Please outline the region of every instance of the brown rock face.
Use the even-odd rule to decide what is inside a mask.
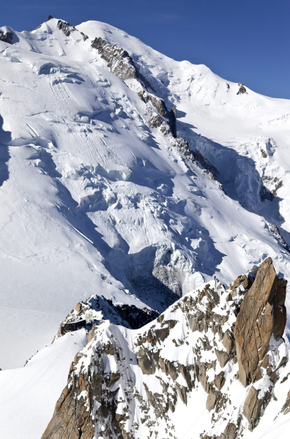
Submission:
[[[237,356],[239,367],[239,378],[243,385],[246,386],[260,378],[260,369],[259,364],[263,359],[269,348],[269,342],[272,335],[278,340],[283,334],[286,322],[286,310],[284,305],[286,293],[286,281],[278,278],[273,265],[272,259],[268,258],[260,266],[255,280],[245,297],[237,317],[234,334],[235,335]]]
[[[68,388],[66,387],[62,393],[56,405],[54,416],[49,424],[42,437],[42,439],[63,439],[67,438],[76,439],[82,438],[83,439],[91,439],[95,433],[95,429],[90,414],[90,410],[85,408],[82,399],[78,398],[78,392],[75,387]],[[78,384],[85,390],[86,385],[84,381]]]
[[[263,398],[259,399],[259,390],[257,390],[252,386],[245,401],[243,409],[243,413],[244,415],[247,419],[249,423],[249,430],[253,430],[258,422],[259,416],[260,418],[260,414],[264,401],[267,397],[267,395]]]

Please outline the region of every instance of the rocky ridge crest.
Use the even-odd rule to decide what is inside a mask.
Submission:
[[[193,438],[214,439],[243,437],[244,432],[255,428],[274,394],[277,383],[285,379],[284,369],[288,361],[286,344],[282,338],[285,323],[284,302],[286,281],[277,277],[271,259],[267,259],[259,268],[255,278],[250,274],[241,276],[226,290],[216,279],[200,290],[187,294],[156,319],[139,330],[135,331],[104,321],[94,325],[88,334],[88,343],[77,355],[71,367],[67,385],[57,403],[54,415],[42,438],[115,438],[158,437],[158,432],[163,431],[163,438],[182,438],[177,420],[182,410],[190,409],[191,401],[196,397],[205,401],[206,425],[196,427],[192,434]],[[256,344],[259,361],[246,361],[254,339]],[[253,305],[249,308],[248,301],[257,301],[251,317]],[[245,363],[252,368],[247,375]],[[287,399],[282,409],[287,413]],[[274,312],[269,313],[269,305]]]
[[[205,173],[209,174],[210,178],[214,180],[214,175],[217,171],[213,165],[209,164],[202,154],[199,150],[191,149],[187,140],[178,136],[177,129],[177,109],[173,106],[169,111],[163,98],[157,95],[153,86],[148,80],[140,71],[133,59],[128,52],[116,44],[112,44],[100,37],[96,37],[91,42],[91,47],[96,50],[100,56],[106,63],[109,70],[126,83],[128,87],[136,91],[141,100],[146,104],[146,113],[147,123],[150,128],[158,128],[164,136],[168,136],[171,146],[177,149],[180,154],[187,162],[196,164],[202,167]],[[69,23],[62,20],[58,20],[57,26],[68,38],[72,32],[79,31]],[[81,32],[84,41],[90,37]]]

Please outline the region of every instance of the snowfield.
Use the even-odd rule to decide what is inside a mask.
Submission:
[[[17,32],[4,26],[0,30],[13,33],[13,45],[0,40],[0,314],[1,346],[0,367],[5,370],[0,373],[1,439],[39,439],[51,417],[56,400],[65,385],[70,363],[86,341],[83,331],[67,334],[49,346],[61,322],[77,303],[95,295],[102,296],[116,304],[126,304],[162,312],[179,297],[196,289],[216,276],[224,285],[258,265],[268,256],[272,257],[277,272],[290,280],[290,180],[290,101],[266,97],[216,76],[207,67],[169,59],[122,31],[103,23],[89,21],[66,33],[58,27],[58,19],[51,19],[32,32]],[[145,84],[137,78],[121,80],[91,44],[96,36],[125,49],[146,82],[148,92],[164,100],[168,111],[175,106],[177,135],[187,141],[197,160],[190,160],[176,146],[176,140],[166,128],[165,120],[151,103],[139,98]],[[280,424],[271,431],[249,434],[250,439],[285,437],[288,424]],[[152,126],[152,117],[157,115],[163,122],[160,128]],[[180,430],[180,438],[194,438],[190,432]],[[289,338],[290,324],[289,318],[284,338]],[[23,369],[25,361],[43,348]],[[289,315],[290,302],[288,293],[286,302]]]
[[[18,439],[40,438],[53,413],[56,400],[59,396],[66,382],[70,365],[75,355],[86,343],[86,335],[84,329],[73,333],[67,334],[63,337],[58,339],[54,344],[44,349],[40,352],[23,368],[7,370],[0,373],[0,379],[1,394],[0,407],[0,415],[1,437],[6,438],[20,438]]]

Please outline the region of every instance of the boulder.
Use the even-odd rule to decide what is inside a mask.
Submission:
[[[224,334],[222,341],[228,355],[230,355],[234,347],[234,341],[233,336],[231,332],[227,330]]]
[[[211,389],[208,395],[206,403],[206,407],[208,411],[211,411],[214,407],[216,403],[217,399],[217,392],[216,392],[212,389]]]
[[[255,428],[259,421],[263,407],[263,404],[265,404],[269,395],[266,393],[263,398],[259,398],[260,389],[259,391],[252,386],[246,398],[243,409],[243,413],[249,423],[249,430],[252,430],[251,431]]]
[[[138,364],[140,367],[143,373],[143,374],[147,375],[150,374],[154,374],[155,370],[155,364],[154,364],[146,351],[140,351],[140,355],[138,359]]]
[[[226,352],[222,351],[220,351],[216,349],[215,352],[216,355],[219,362],[221,368],[222,368],[226,365],[229,360],[229,356]]]

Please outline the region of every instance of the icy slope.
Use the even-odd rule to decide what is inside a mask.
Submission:
[[[227,282],[268,255],[273,258],[276,268],[288,277],[289,255],[271,231],[270,221],[281,227],[280,206],[286,206],[288,194],[284,192],[287,182],[287,159],[279,169],[286,181],[274,201],[265,201],[261,208],[254,209],[252,205],[258,196],[250,197],[250,210],[259,212],[262,217],[249,212],[236,201],[241,193],[250,195],[249,185],[259,172],[260,160],[254,164],[245,187],[234,179],[232,191],[222,182],[234,201],[222,191],[219,183],[179,149],[177,141],[168,130],[168,125],[153,97],[163,99],[169,112],[173,104],[177,109],[177,135],[185,137],[196,156],[198,148],[216,168],[216,179],[226,180],[233,169],[237,170],[236,179],[242,179],[244,173],[237,166],[250,149],[240,153],[246,138],[255,143],[260,111],[264,113],[260,127],[262,137],[273,138],[272,171],[279,166],[288,145],[286,140],[287,123],[277,126],[270,121],[277,120],[284,121],[290,102],[273,100],[252,93],[237,95],[238,84],[230,84],[229,91],[226,83],[203,66],[193,66],[186,62],[178,63],[159,54],[123,32],[101,23],[84,23],[76,29],[53,18],[34,31],[18,33],[3,27],[4,32],[11,32],[13,45],[0,40],[1,187],[0,241],[1,317],[1,367],[20,365],[37,349],[50,341],[60,322],[79,301],[95,295],[103,296],[118,304],[127,304],[162,311],[180,295],[192,290],[217,273],[222,282]],[[97,36],[128,51],[139,73],[139,78],[120,79],[113,68],[91,44]],[[222,173],[215,160],[222,154],[212,154],[213,141],[226,142],[235,134],[236,141],[226,150],[236,150],[235,155],[222,155],[221,161],[227,172]],[[274,211],[270,219],[264,213]],[[281,213],[286,219],[287,207]]]

